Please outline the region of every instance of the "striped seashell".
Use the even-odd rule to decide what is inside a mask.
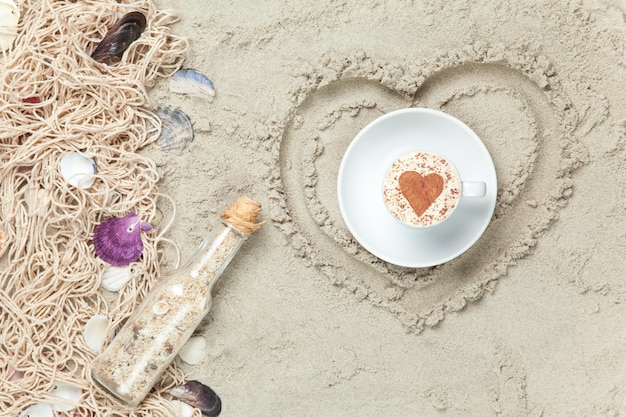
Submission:
[[[152,226],[148,223],[141,220],[137,214],[131,212],[127,215],[121,218],[114,217],[104,220],[94,228],[93,243],[96,254],[103,260],[111,265],[119,267],[126,266],[139,259],[143,251],[143,243],[139,232],[151,230]]]
[[[190,145],[194,138],[194,131],[191,120],[182,110],[168,105],[156,109],[155,113],[161,121],[162,127],[161,134],[157,141],[157,145],[165,152],[180,155]]]
[[[169,90],[175,93],[196,95],[203,96],[215,96],[215,89],[211,80],[205,75],[193,69],[187,68],[183,68],[174,73],[169,82]]]
[[[119,267],[111,265],[102,272],[101,278],[101,287],[108,291],[114,292],[122,289],[128,281],[132,278],[132,274],[129,266],[125,266]]]

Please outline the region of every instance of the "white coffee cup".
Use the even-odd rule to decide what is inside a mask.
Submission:
[[[398,220],[407,225],[417,228],[424,228],[436,226],[449,218],[457,207],[461,198],[480,198],[486,196],[486,183],[478,181],[462,181],[454,165],[445,157],[433,152],[420,150],[406,154],[395,160],[388,169],[383,182],[383,199],[388,211]]]

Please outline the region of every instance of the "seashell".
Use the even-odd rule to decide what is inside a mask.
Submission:
[[[81,189],[85,189],[91,186],[95,180],[96,168],[95,161],[85,153],[77,152],[71,152],[63,155],[60,160],[59,167],[61,174],[66,181],[70,184]]]
[[[157,140],[157,144],[164,152],[173,153],[179,155],[190,145],[194,138],[194,132],[191,120],[182,110],[171,106],[164,106],[156,109],[155,113],[161,121],[162,127],[161,134]]]
[[[152,226],[148,223],[141,220],[137,214],[132,212],[121,218],[110,218],[105,220],[95,227],[93,239],[94,248],[97,255],[106,262],[114,266],[126,266],[140,258],[143,249],[143,245],[140,234],[140,231],[152,230]]]
[[[86,345],[91,349],[97,352],[101,351],[107,336],[107,331],[110,321],[105,315],[95,315],[87,321],[83,334]]]
[[[110,65],[114,64],[120,61],[123,54],[127,49],[131,43],[138,39],[146,27],[146,18],[142,13],[135,11],[127,14],[120,18],[97,46],[91,55],[94,60]]]
[[[6,369],[6,380],[10,382],[16,382],[22,379],[25,374],[21,371],[15,368],[10,362],[0,359],[0,367]]]
[[[28,216],[34,216],[45,217],[49,209],[51,200],[50,192],[41,188],[34,186],[29,186],[24,192],[24,199],[28,207]]]
[[[169,394],[194,407],[200,409],[203,415],[211,417],[215,417],[219,415],[221,411],[221,401],[218,395],[209,387],[195,380],[187,381],[184,385],[177,386],[169,390]]]
[[[20,15],[20,11],[16,4],[13,0],[0,0],[0,54],[11,48],[17,35],[17,31]]]
[[[65,412],[72,410],[77,407],[83,394],[82,389],[73,385],[65,383],[58,383],[51,394],[56,397],[51,405],[54,411]]]
[[[196,95],[203,96],[215,96],[215,89],[213,84],[207,76],[193,69],[184,68],[175,72],[170,79],[169,84],[169,91],[175,93]]]
[[[119,291],[132,277],[131,271],[129,266],[118,267],[111,265],[103,271],[101,278],[101,287],[108,291]]]
[[[194,408],[187,404],[179,400],[173,399],[175,400],[170,400],[170,402],[173,406],[175,412],[175,416],[180,417],[192,417],[194,413]]]
[[[19,417],[53,417],[54,415],[51,405],[47,403],[37,403],[30,406],[22,411],[19,415]]]
[[[169,310],[169,304],[165,301],[159,301],[153,306],[152,311],[157,315],[162,315],[168,312]]]
[[[206,355],[206,339],[202,336],[193,336],[185,343],[179,352],[180,359],[186,363],[191,365],[195,365],[199,363],[203,360]]]

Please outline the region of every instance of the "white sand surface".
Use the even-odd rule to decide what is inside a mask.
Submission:
[[[178,105],[192,116],[198,134],[192,146],[180,158],[153,153],[163,175],[161,189],[177,202],[177,217],[171,236],[189,253],[227,203],[242,192],[263,202],[268,224],[251,238],[220,281],[210,318],[202,331],[210,343],[207,359],[187,371],[213,386],[223,399],[223,415],[378,416],[613,416],[626,414],[626,332],[624,318],[625,186],[624,142],[626,58],[626,2],[622,0],[536,1],[209,1],[159,0],[160,7],[178,9],[183,16],[173,32],[190,38],[193,46],[185,64],[208,74],[218,93],[212,101],[169,94],[163,86],[151,95],[155,103]],[[358,245],[344,224],[337,204],[336,177],[343,153],[360,128],[386,112],[412,106],[439,109],[458,117],[478,133],[494,158],[499,182],[498,202],[492,223],[475,246],[456,260],[432,269],[404,269],[382,262]]]
[[[194,366],[178,363],[190,377],[210,385],[221,396],[224,417],[239,416],[601,417],[626,416],[626,261],[626,89],[626,0],[462,0],[458,1],[344,0],[340,1],[156,0],[159,9],[176,9],[182,18],[171,30],[192,43],[185,65],[205,73],[215,84],[215,98],[171,94],[162,78],[150,92],[150,106],[173,104],[191,117],[197,136],[182,155],[165,154],[152,144],[140,152],[155,161],[160,175],[159,191],[174,199],[175,212],[165,198],[159,201],[166,220],[174,219],[167,237],[179,245],[183,258],[188,257],[227,207],[242,193],[261,202],[266,225],[250,237],[217,284],[212,310],[200,329],[208,343],[206,359]],[[481,239],[462,256],[434,268],[403,268],[381,261],[358,244],[344,223],[337,201],[337,174],[343,154],[356,134],[369,122],[390,111],[409,107],[425,107],[445,111],[469,125],[482,139],[493,158],[498,176],[498,199],[492,221]],[[174,250],[166,246],[164,270],[175,265]]]

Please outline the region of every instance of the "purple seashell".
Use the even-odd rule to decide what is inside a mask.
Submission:
[[[137,214],[131,212],[123,218],[110,218],[103,221],[95,227],[93,239],[94,248],[97,255],[106,262],[114,266],[126,266],[140,258],[143,249],[143,244],[141,239],[140,232],[151,230],[152,226],[147,222],[142,221]]]

